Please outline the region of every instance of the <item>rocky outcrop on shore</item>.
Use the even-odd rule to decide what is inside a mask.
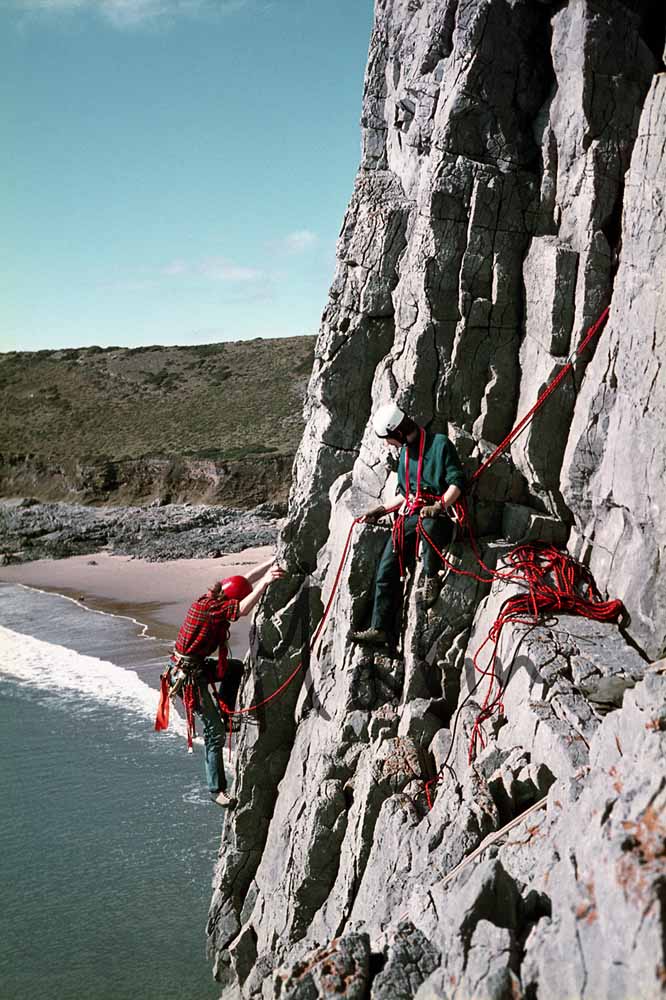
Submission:
[[[225,1000],[300,1000],[338,995],[375,1000],[655,999],[666,996],[666,620],[664,509],[666,505],[666,310],[666,74],[663,68],[666,14],[641,0],[534,2],[518,0],[376,0],[363,106],[363,159],[340,238],[337,267],[319,338],[281,555],[295,575],[272,588],[258,622],[254,668],[240,698],[245,705],[263,699],[303,661],[300,677],[239,737],[236,810],[226,818],[208,925],[210,954]],[[470,742],[489,678],[474,674],[473,659],[513,589],[504,579],[490,584],[449,571],[434,607],[422,605],[420,568],[406,588],[402,649],[377,653],[348,641],[368,614],[373,570],[386,529],[357,525],[327,626],[312,651],[308,641],[330,596],[353,517],[394,492],[394,469],[385,447],[366,425],[377,407],[393,398],[423,424],[450,433],[470,475],[531,405],[606,306],[611,310],[603,331],[523,434],[480,480],[472,502],[480,552],[487,566],[500,568],[513,543],[523,540],[553,540],[591,568],[603,593],[625,602],[621,624],[561,615],[504,626],[498,651],[502,701],[471,756]],[[457,570],[478,569],[474,552],[461,540],[450,551]]]
[[[235,460],[189,458],[181,455],[157,456],[116,460],[102,458],[50,460],[41,455],[0,454],[0,494],[9,497],[30,496],[43,501],[51,500],[79,504],[89,503],[123,505],[149,504],[155,500],[171,504],[194,503],[251,509],[261,504],[287,504],[294,454],[262,455]]]
[[[155,504],[149,507],[112,507],[98,508],[60,503],[43,504],[31,497],[13,501],[0,501],[0,566],[45,558],[56,559],[99,552],[105,550],[113,554],[133,556],[151,561],[212,557],[241,551],[245,548],[275,544],[284,511],[279,505],[264,504],[250,511],[190,504]]]

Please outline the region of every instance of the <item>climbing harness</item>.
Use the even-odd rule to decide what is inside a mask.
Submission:
[[[397,511],[392,528],[392,541],[394,550],[397,556],[401,582],[406,576],[405,525],[407,519],[422,510],[426,505],[441,502],[442,496],[434,493],[423,491],[421,487],[422,473],[426,434],[424,428],[419,428],[419,443],[418,450],[416,491],[412,494],[410,487],[410,464],[407,445],[405,446],[404,457],[405,491],[405,501],[396,508],[392,508],[385,513]],[[416,542],[416,557],[418,557],[421,541],[420,526],[423,522],[419,520],[417,527]]]
[[[155,723],[155,730],[159,731],[168,729],[170,703],[178,694],[182,699],[186,717],[188,751],[192,751],[193,739],[196,735],[195,713],[198,709],[198,685],[205,671],[205,658],[192,654],[181,654],[174,651],[172,661],[160,678],[160,698]]]

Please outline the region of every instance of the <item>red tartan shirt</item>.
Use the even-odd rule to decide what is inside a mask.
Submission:
[[[229,635],[229,624],[239,618],[240,614],[239,600],[226,598],[214,598],[205,593],[191,605],[175,642],[175,651],[184,655],[210,656],[217,647],[218,652],[217,679],[221,679],[225,671],[228,657],[227,642]]]

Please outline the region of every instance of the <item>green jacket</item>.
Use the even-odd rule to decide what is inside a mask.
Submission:
[[[450,485],[454,485],[465,491],[465,477],[459,457],[453,444],[445,434],[426,432],[421,479],[421,491],[441,497]],[[414,495],[416,491],[418,468],[419,443],[418,438],[415,443],[408,446],[409,454],[409,468],[410,492]],[[407,446],[403,446],[400,453],[398,471],[398,489],[401,495],[406,496],[405,469],[405,452]]]

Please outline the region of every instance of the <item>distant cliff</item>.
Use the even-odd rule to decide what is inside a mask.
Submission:
[[[666,299],[666,10],[651,0],[376,0],[362,111],[363,158],[338,244],[337,266],[320,332],[281,556],[295,574],[271,590],[259,620],[256,661],[240,697],[245,705],[267,696],[302,661],[307,668],[238,740],[236,808],[227,819],[215,873],[208,931],[211,954],[225,1000],[304,1000],[341,995],[359,1000],[655,1000],[666,997],[666,663]],[[378,652],[349,642],[349,631],[367,623],[374,565],[389,532],[357,524],[345,549],[354,516],[391,496],[395,481],[386,448],[367,423],[379,406],[395,399],[422,424],[450,434],[471,474],[535,400],[607,305],[609,321],[521,437],[478,483],[473,508],[480,549],[492,569],[518,540],[553,539],[591,569],[604,596],[622,599],[628,613],[621,626],[561,613],[504,627],[497,664],[499,692],[472,662],[515,587],[481,573],[472,546],[457,540],[438,600],[428,609],[420,596],[421,568],[407,586],[402,647]],[[332,592],[343,551],[349,553],[325,630],[310,653],[307,640]],[[467,748],[487,705],[496,708],[471,759]]]
[[[3,417],[0,427],[0,496],[30,495],[39,499],[77,502],[146,503],[158,497],[167,502],[201,502],[232,507],[252,507],[263,502],[285,502],[289,489],[294,452],[303,430],[303,400],[313,361],[314,337],[292,337],[184,347],[113,348],[9,353],[0,355],[0,388]]]

